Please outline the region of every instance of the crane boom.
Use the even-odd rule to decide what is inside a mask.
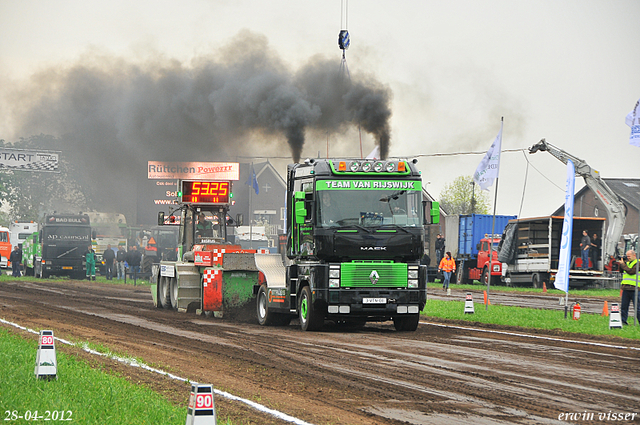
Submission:
[[[606,235],[603,239],[604,254],[603,259],[608,258],[616,254],[616,247],[624,229],[626,218],[624,205],[619,198],[601,178],[599,172],[590,167],[585,161],[572,155],[548,142],[544,138],[529,149],[530,155],[539,151],[546,151],[565,164],[570,160],[575,164],[575,173],[584,179],[585,183],[596,195],[604,205],[607,213],[608,225]]]

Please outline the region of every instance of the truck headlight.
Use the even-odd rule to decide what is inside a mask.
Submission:
[[[339,288],[340,286],[340,280],[338,279],[329,279],[329,287],[332,288]]]
[[[496,264],[494,265],[493,266],[493,271],[496,272],[500,272],[500,265]]]
[[[411,279],[418,279],[418,270],[408,270],[408,278]]]
[[[418,280],[416,279],[409,279],[408,282],[408,288],[418,288]]]
[[[336,268],[333,268],[329,270],[329,278],[332,279],[336,279],[340,277],[340,269]]]

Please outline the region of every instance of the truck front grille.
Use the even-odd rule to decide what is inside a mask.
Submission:
[[[375,261],[360,260],[341,264],[341,287],[370,287],[374,288],[403,287],[407,287],[407,264],[390,261]]]

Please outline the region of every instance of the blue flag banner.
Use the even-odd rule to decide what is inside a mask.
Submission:
[[[252,186],[255,191],[256,194],[259,194],[259,187],[256,174],[253,165],[253,163],[251,163],[250,173],[249,178],[245,184]]]
[[[573,217],[574,201],[575,179],[575,168],[572,161],[568,159],[567,166],[566,193],[565,196],[565,211],[562,232],[558,270],[554,285],[558,289],[568,293],[569,285],[569,272],[571,261],[571,251],[572,237]]]
[[[634,108],[626,117],[625,121],[627,125],[631,128],[630,143],[632,145],[640,147],[640,99],[636,104]]]

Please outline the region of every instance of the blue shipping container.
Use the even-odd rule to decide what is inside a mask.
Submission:
[[[476,257],[478,253],[477,245],[485,236],[492,234],[493,219],[493,215],[479,214],[473,214],[469,215],[459,215],[459,222],[458,249],[458,256],[472,257]],[[514,215],[495,215],[495,225],[494,234],[501,235],[509,221],[518,217]]]

